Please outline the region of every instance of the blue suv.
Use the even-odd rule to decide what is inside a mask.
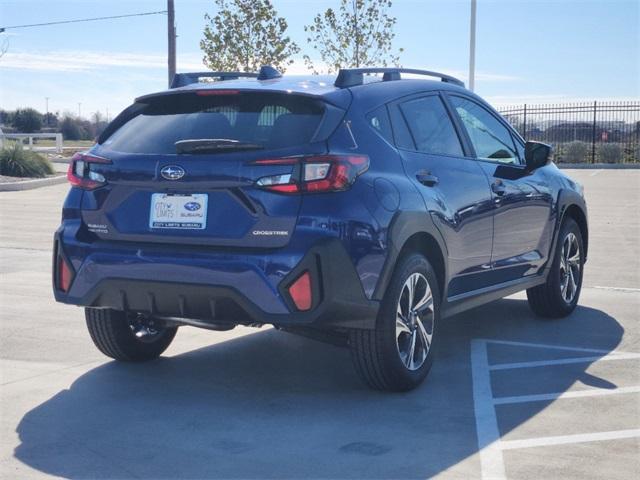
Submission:
[[[176,75],[170,90],[140,97],[108,126],[93,148],[72,158],[67,176],[72,186],[63,206],[62,223],[54,238],[53,284],[56,301],[85,306],[87,326],[95,345],[106,355],[125,362],[154,359],[167,348],[181,325],[228,331],[238,325],[272,325],[279,329],[349,346],[357,373],[374,389],[401,391],[416,387],[427,375],[432,363],[439,322],[445,317],[525,289],[533,312],[545,317],[563,317],[573,311],[579,298],[588,245],[587,214],[581,187],[550,163],[550,146],[524,140],[498,113],[455,78],[435,72],[394,68],[342,69],[335,79],[283,77],[272,67],[263,67],[259,73],[213,72]]]

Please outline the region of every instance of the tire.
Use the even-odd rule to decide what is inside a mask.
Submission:
[[[407,391],[415,388],[425,379],[432,365],[437,326],[440,312],[440,295],[435,272],[425,257],[418,254],[411,254],[401,259],[395,270],[380,307],[374,330],[354,330],[350,332],[349,342],[353,363],[358,374],[365,383],[372,388],[385,391]],[[414,279],[413,308],[408,308],[410,298],[409,289],[410,279]],[[407,314],[417,307],[422,310],[420,315]],[[411,345],[414,341],[413,357],[409,358]],[[402,314],[397,318],[398,310]],[[429,290],[431,294],[427,299]]]
[[[177,327],[151,329],[136,320],[136,315],[121,311],[106,309],[85,308],[85,317],[88,330],[95,345],[105,355],[119,361],[136,362],[151,360],[160,356],[171,343],[177,331]],[[146,328],[146,334],[140,334]]]
[[[552,265],[545,283],[527,290],[527,296],[530,307],[538,316],[549,318],[559,318],[567,316],[574,310],[577,305],[582,285],[584,261],[584,248],[580,228],[572,218],[568,218],[563,221],[559,235]]]

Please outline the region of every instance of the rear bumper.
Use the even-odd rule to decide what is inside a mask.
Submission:
[[[55,235],[56,254],[61,255],[74,272],[73,280],[68,292],[63,292],[54,286],[56,301],[82,306],[134,311],[161,317],[197,319],[204,322],[242,324],[266,323],[286,327],[349,328],[374,329],[379,303],[366,298],[357,273],[341,242],[336,239],[324,239],[304,253],[275,250],[268,254],[246,253],[160,246],[137,246],[129,244],[81,243],[62,228]],[[311,310],[304,312],[297,311],[287,292],[287,286],[306,270],[312,277],[313,302]]]

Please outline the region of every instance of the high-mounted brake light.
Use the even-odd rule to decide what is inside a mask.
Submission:
[[[256,182],[259,187],[268,190],[281,193],[300,193],[305,192],[314,193],[337,192],[349,189],[356,179],[369,168],[369,157],[365,155],[318,155],[320,156],[296,157],[290,157],[271,159],[264,159],[253,162],[254,165],[294,165],[293,171],[289,174],[281,174],[262,177]]]
[[[67,173],[67,178],[71,185],[88,190],[92,190],[100,187],[106,184],[104,176],[98,172],[92,171],[91,164],[111,164],[112,162],[108,159],[98,156],[80,153],[76,153],[72,158],[69,165]]]
[[[229,90],[213,89],[211,90],[198,90],[196,91],[196,95],[201,96],[205,96],[226,95],[233,95],[241,93],[237,90]]]

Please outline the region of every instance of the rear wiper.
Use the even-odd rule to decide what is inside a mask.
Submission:
[[[228,151],[259,150],[265,148],[262,145],[230,139],[220,139],[191,139],[175,142],[176,153],[220,153]]]

